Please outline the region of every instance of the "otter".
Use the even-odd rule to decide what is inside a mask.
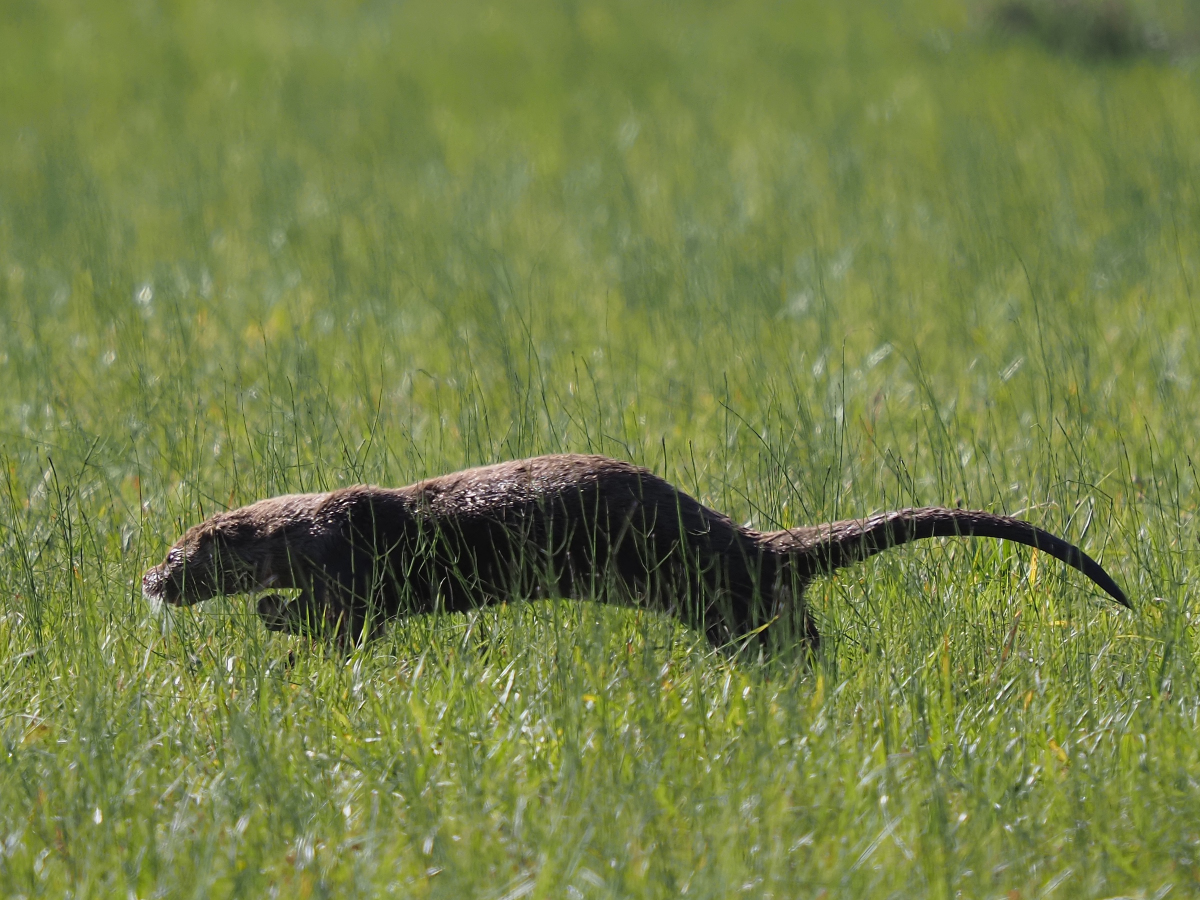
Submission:
[[[715,646],[748,645],[754,636],[788,635],[815,648],[821,639],[802,598],[812,579],[899,545],[931,537],[992,537],[1030,545],[1079,570],[1121,605],[1131,606],[1123,591],[1096,561],[1073,545],[1022,520],[980,511],[934,507],[905,509],[821,525],[763,532],[736,524],[642,467],[600,456],[567,454],[543,456],[464,470],[396,489],[359,485],[323,493],[284,495],[218,514],[188,530],[143,580],[143,594],[153,602],[187,606],[216,596],[298,588],[298,597],[265,594],[256,609],[267,629],[357,644],[377,634],[388,620],[421,613],[465,611],[500,602],[541,597],[598,598],[656,608],[703,632]]]

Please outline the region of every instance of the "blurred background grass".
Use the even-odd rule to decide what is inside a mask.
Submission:
[[[1200,875],[1196,651],[1190,571],[1195,560],[1199,108],[1192,5],[1085,3],[581,3],[517,0],[486,6],[458,3],[9,3],[0,30],[0,590],[1,884],[8,895],[313,895],[646,896],[689,895],[1088,896],[1194,890]],[[899,552],[812,589],[827,647],[812,669],[790,660],[732,664],[668,623],[583,603],[407,623],[348,661],[266,635],[237,600],[155,623],[138,597],[138,576],[186,526],[215,511],[274,493],[366,481],[395,485],[474,463],[559,450],[605,452],[642,463],[743,522],[777,528],[901,505],[955,502],[1023,515],[1100,555],[1139,605],[1136,616],[1111,611],[1081,579],[1009,548],[956,542]]]

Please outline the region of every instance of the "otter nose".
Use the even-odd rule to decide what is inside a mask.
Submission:
[[[142,581],[142,589],[143,595],[146,599],[160,601],[163,599],[166,578],[160,567],[155,567],[148,570],[144,575]]]

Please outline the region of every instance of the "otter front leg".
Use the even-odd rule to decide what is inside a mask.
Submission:
[[[314,599],[310,589],[304,589],[299,596],[291,600],[281,595],[274,594],[260,597],[257,603],[257,612],[264,625],[268,630],[290,634],[296,636],[314,636],[320,629],[320,623],[324,618],[319,605]]]
[[[343,646],[355,645],[376,635],[380,622],[372,622],[373,630],[368,634],[366,616],[355,604],[339,602],[342,591],[323,585],[315,585],[305,589],[293,600],[280,595],[265,595],[258,600],[257,611],[266,629],[303,637],[329,639]]]

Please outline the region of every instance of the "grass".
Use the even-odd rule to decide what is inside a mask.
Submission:
[[[1180,897],[1200,893],[1200,690],[1195,596],[1200,257],[1200,86],[1188,62],[1087,59],[981,36],[958,2],[500,3],[76,4],[9,4],[0,42],[0,890],[12,897],[353,896],[454,897]],[[810,667],[787,659],[729,660],[671,621],[594,604],[547,603],[405,622],[348,659],[265,632],[237,597],[156,620],[139,598],[139,576],[188,525],[217,510],[272,494],[365,481],[396,485],[466,465],[564,449],[608,453],[644,464],[737,519],[775,528],[909,504],[956,503],[1023,515],[1097,554],[1138,605],[1123,613],[1066,567],[995,542],[945,541],[895,552],[812,587],[825,647]]]

